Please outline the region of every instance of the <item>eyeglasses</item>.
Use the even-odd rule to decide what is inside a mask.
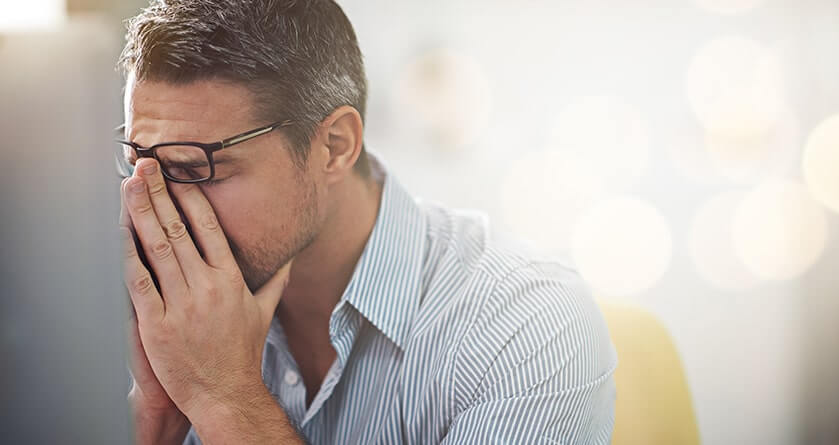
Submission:
[[[204,143],[189,141],[160,143],[147,148],[130,141],[116,139],[118,151],[116,155],[117,169],[120,176],[124,178],[133,175],[135,166],[129,159],[127,149],[131,148],[135,152],[137,159],[145,157],[153,157],[159,162],[163,176],[168,180],[179,183],[199,183],[209,181],[215,176],[215,164],[213,160],[213,153],[228,147],[241,143],[271,132],[277,129],[291,125],[293,121],[285,120],[254,129],[215,143]],[[124,132],[125,124],[116,127],[115,132]]]

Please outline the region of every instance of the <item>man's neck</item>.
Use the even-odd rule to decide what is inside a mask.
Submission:
[[[313,326],[309,323],[327,324],[332,311],[345,291],[375,225],[382,197],[383,185],[381,178],[367,179],[354,176],[337,191],[337,195],[329,197],[335,207],[316,239],[295,258],[288,285],[280,302],[278,312],[286,328],[289,323]]]

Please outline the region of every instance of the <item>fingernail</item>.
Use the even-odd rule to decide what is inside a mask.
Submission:
[[[132,192],[136,193],[140,193],[144,191],[145,189],[145,185],[143,181],[141,180],[136,180],[136,181],[132,183],[129,187]]]
[[[157,170],[157,163],[152,161],[147,163],[143,170],[144,175],[151,175],[155,174]]]

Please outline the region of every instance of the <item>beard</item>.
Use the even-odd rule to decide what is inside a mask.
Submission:
[[[316,237],[318,230],[317,192],[314,183],[310,183],[300,205],[295,211],[298,216],[295,222],[296,230],[294,234],[285,233],[281,235],[258,240],[251,245],[246,246],[228,238],[232,253],[240,269],[246,284],[251,292],[255,293],[273,277],[284,266],[301,252],[311,245]]]
[[[245,248],[230,240],[231,250],[240,269],[245,282],[251,292],[255,293],[266,283],[284,266],[314,241],[314,230],[307,227],[298,232],[298,236],[286,243],[273,242]]]

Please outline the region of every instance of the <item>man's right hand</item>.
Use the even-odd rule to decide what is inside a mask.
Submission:
[[[175,405],[159,382],[152,369],[146,356],[140,337],[136,318],[131,318],[128,328],[128,335],[131,348],[131,366],[133,382],[128,398],[132,406],[136,444],[181,444],[190,428],[189,420]],[[123,202],[120,218],[120,229],[125,251],[132,251],[134,240],[131,232],[132,228],[129,215]]]

